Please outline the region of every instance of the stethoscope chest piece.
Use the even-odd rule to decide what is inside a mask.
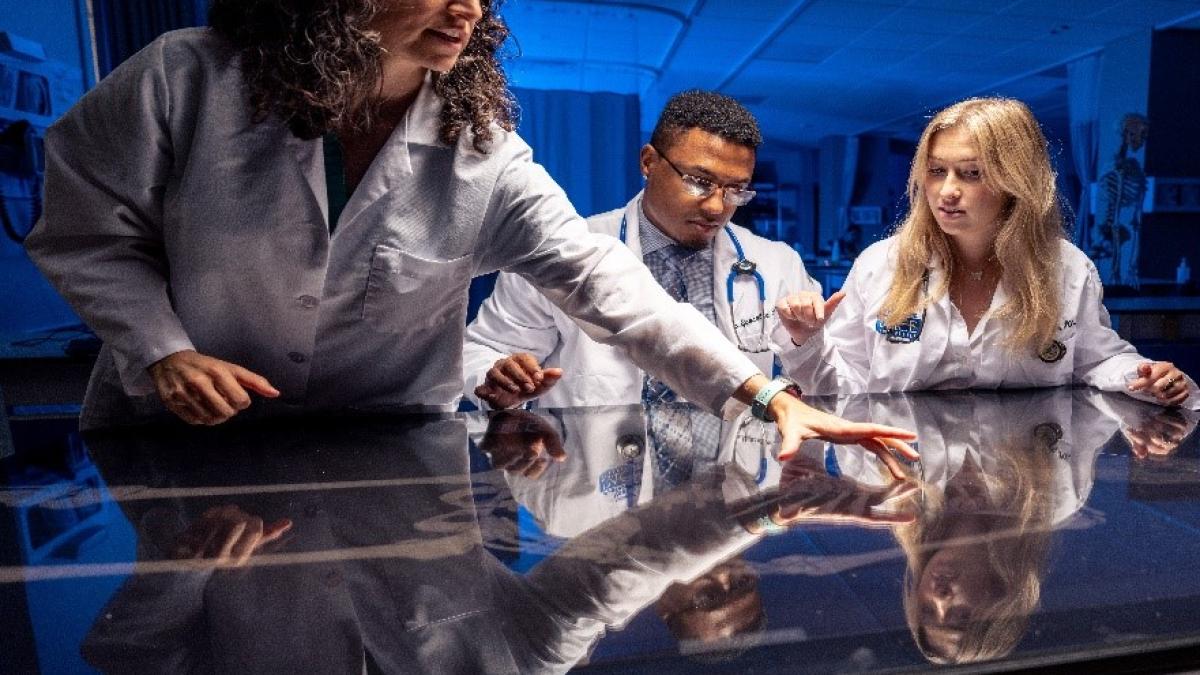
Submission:
[[[733,263],[731,270],[733,274],[744,275],[753,275],[756,271],[756,264],[750,260],[745,258],[741,258]]]
[[[616,442],[616,447],[618,455],[625,459],[630,460],[637,458],[642,454],[644,444],[642,436],[631,434],[626,434],[618,438]]]

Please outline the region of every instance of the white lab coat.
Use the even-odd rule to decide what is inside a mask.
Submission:
[[[822,331],[799,348],[785,349],[780,360],[805,392],[814,394],[906,391],[941,388],[943,381],[936,368],[947,352],[952,309],[948,293],[928,307],[919,339],[912,342],[893,342],[876,330],[876,322],[894,276],[896,239],[892,237],[868,247],[857,259],[842,288],[847,294]],[[1007,334],[1004,323],[985,316],[975,331],[982,331],[976,388],[1013,388],[1084,383],[1104,390],[1126,392],[1126,376],[1135,372],[1138,365],[1147,361],[1111,328],[1109,316],[1102,302],[1103,289],[1093,263],[1074,245],[1062,240],[1060,282],[1062,314],[1057,340],[1067,349],[1059,361],[1045,362],[1032,352],[1012,354],[1002,345]],[[929,267],[929,289],[938,288],[944,271],[936,259]],[[993,310],[1008,301],[1005,289],[998,285],[993,302]],[[786,334],[781,325],[776,330],[776,340],[782,344]],[[1192,396],[1185,404],[1196,408],[1200,397]],[[1153,402],[1153,396],[1138,393],[1133,396]],[[1188,383],[1194,392],[1196,385],[1189,377]]]
[[[491,296],[484,302],[475,320],[468,326],[464,354],[464,394],[477,405],[483,405],[473,393],[495,361],[517,352],[529,352],[545,367],[563,367],[564,375],[555,387],[540,397],[538,403],[542,407],[563,407],[628,404],[641,402],[642,371],[619,351],[591,339],[530,284],[515,274],[501,273]],[[754,262],[764,278],[766,301],[760,301],[758,287],[753,277],[741,274],[734,279],[734,303],[728,302],[728,277],[737,255],[728,235],[723,231],[715,238],[713,294],[717,325],[728,341],[736,343],[733,324],[772,310],[777,299],[798,291],[820,291],[820,286],[807,273],[797,253],[785,244],[764,239],[744,228],[730,224],[748,259]],[[626,246],[640,259],[639,206],[642,196],[639,192],[625,207],[590,217],[587,222],[591,231],[617,238],[624,217]],[[774,354],[770,351],[746,354],[763,373],[772,374]],[[776,322],[773,317],[750,325],[765,330],[768,339]]]
[[[483,546],[490,509],[476,508],[490,496],[483,474],[469,472],[464,420],[427,417],[308,420],[296,425],[260,425],[199,435],[167,433],[107,433],[88,439],[113,497],[136,493],[119,503],[137,537],[138,565],[100,612],[80,650],[90,664],[107,673],[360,673],[367,654],[385,673],[562,673],[575,666],[610,627],[623,625],[676,581],[689,581],[758,540],[737,522],[728,484],[748,497],[754,493],[749,477],[732,467],[716,467],[647,505],[616,515],[539,563],[524,576],[504,567]],[[218,569],[168,559],[180,533],[210,506],[233,503],[269,521],[286,516],[295,524],[281,542],[257,553],[245,567]]]
[[[1145,404],[1129,401],[1132,408],[1113,407],[1110,399],[1116,395],[1095,390],[1060,387],[1024,392],[973,391],[856,396],[841,400],[837,413],[851,420],[899,426],[917,431],[921,458],[918,479],[943,489],[970,459],[987,474],[996,473],[997,457],[1007,452],[1054,451],[1047,466],[1052,475],[1046,484],[1053,502],[1051,524],[1063,523],[1085,506],[1093,485],[1096,459],[1109,439],[1120,429],[1134,423]],[[841,474],[867,484],[886,485],[893,479],[874,457],[856,451],[851,447],[835,447],[836,457]],[[1047,438],[1058,438],[1056,442],[1046,443]]]
[[[693,309],[673,302],[636,258],[612,239],[592,234],[519,136],[497,129],[489,153],[475,152],[469,132],[452,148],[438,140],[440,101],[428,81],[353,193],[330,236],[321,140],[299,141],[275,117],[255,124],[244,98],[244,83],[231,47],[208,28],[167,33],[123,64],[49,129],[46,140],[47,168],[45,214],[26,242],[31,257],[105,343],[90,382],[81,423],[85,428],[128,422],[162,410],[145,368],[172,353],[188,348],[242,365],[267,377],[283,394],[283,403],[301,409],[383,405],[445,410],[457,404],[461,389],[461,350],[470,277],[503,268],[525,276],[567,313],[580,319],[591,337],[628,349],[634,362],[682,365],[662,377],[708,410],[719,410],[739,385],[759,370]]]
[[[573,537],[636,506],[660,497],[655,488],[653,453],[645,436],[646,410],[641,404],[540,411],[536,414],[552,416],[560,433],[566,454],[566,461],[552,463],[542,475],[532,479],[518,472],[504,472],[504,477],[513,496],[533,517],[547,535],[563,538]],[[726,490],[727,502],[779,485],[783,468],[777,459],[779,435],[773,424],[757,420],[746,409],[738,418],[723,424],[717,447],[694,446],[692,476],[698,476],[719,466],[733,464],[739,467],[746,480],[746,489],[732,495]],[[622,447],[633,444],[636,453],[622,454]]]

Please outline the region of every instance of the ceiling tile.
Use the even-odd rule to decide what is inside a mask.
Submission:
[[[1200,21],[1200,3],[1195,0],[1127,0],[1102,11],[1095,12],[1089,19],[1106,22],[1125,24],[1131,26],[1153,27],[1166,23],[1173,23],[1185,17],[1191,16],[1193,21]],[[1200,27],[1198,23],[1195,27]]]
[[[796,18],[796,24],[803,26],[835,26],[855,28],[869,28],[902,8],[894,5],[859,2],[844,0],[814,0]]]
[[[978,23],[991,15],[987,12],[977,10],[981,5],[973,5],[976,10],[940,10],[921,7],[906,7],[887,17],[877,28],[916,33],[945,35],[961,32],[965,27]]]

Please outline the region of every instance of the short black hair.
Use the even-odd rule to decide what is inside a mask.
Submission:
[[[674,95],[668,100],[651,135],[650,142],[654,147],[665,150],[673,144],[679,134],[693,128],[697,128],[729,141],[755,150],[763,141],[756,119],[751,112],[733,98],[712,91],[688,90]]]

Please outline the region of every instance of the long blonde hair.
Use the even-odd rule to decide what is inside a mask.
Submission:
[[[937,132],[957,127],[967,130],[979,149],[984,185],[1004,197],[1002,220],[994,245],[994,255],[1002,270],[1001,281],[1010,298],[995,316],[1011,324],[1004,346],[1014,352],[1024,349],[1039,351],[1051,342],[1057,330],[1061,305],[1059,290],[1060,240],[1065,237],[1061,207],[1043,133],[1029,109],[1019,101],[1002,98],[971,98],[955,104],[936,114],[922,133],[912,164],[907,189],[910,210],[897,229],[898,253],[895,276],[881,310],[881,317],[888,326],[895,326],[947,293],[956,262],[947,238],[938,225],[926,199],[924,187],[931,141]],[[935,255],[942,260],[946,275],[926,298],[926,270]]]
[[[991,498],[979,513],[954,513],[952,488],[922,484],[923,509],[915,522],[894,531],[907,560],[903,599],[906,621],[917,646],[929,661],[937,663],[968,663],[1002,657],[1010,653],[1024,635],[1031,615],[1038,605],[1053,534],[1054,489],[1054,444],[1034,429],[1018,431],[989,445],[996,464],[982,479]],[[934,553],[951,544],[979,547],[986,552],[987,575],[998,586],[999,596],[972,610],[971,617],[956,653],[940,654],[927,641],[919,610],[918,585]],[[973,516],[986,525],[985,531],[969,536],[954,535],[956,521]]]

